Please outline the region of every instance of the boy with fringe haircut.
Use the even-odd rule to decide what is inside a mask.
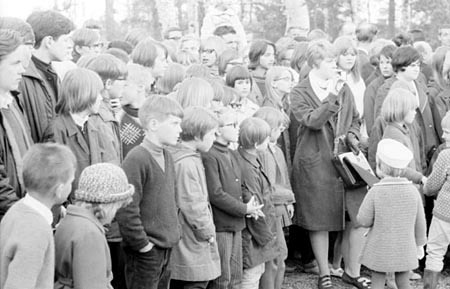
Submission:
[[[37,144],[31,147],[24,157],[23,164],[23,178],[25,187],[27,191],[27,195],[11,207],[4,217],[0,225],[0,288],[34,288],[38,289],[53,288],[55,261],[55,250],[51,224],[53,220],[51,209],[53,206],[62,204],[69,195],[76,168],[76,158],[68,147],[58,144],[51,144]]]
[[[175,100],[165,97],[158,96],[146,100],[139,111],[139,119],[146,132],[143,142],[129,152],[123,163],[123,168],[126,173],[130,183],[134,185],[135,191],[131,204],[119,211],[116,216],[119,223],[126,258],[125,273],[128,289],[145,288],[168,288],[167,266],[172,248],[177,244],[180,238],[179,225],[175,195],[175,170],[172,156],[164,147],[168,145],[176,145],[181,131],[180,123],[183,117],[183,110]]]
[[[223,108],[218,112],[219,126],[217,136],[212,148],[208,152],[202,153],[202,159],[205,170],[209,199],[211,204],[214,222],[216,229],[217,244],[221,262],[221,275],[209,284],[209,288],[240,288],[242,277],[242,231],[245,227],[245,216],[248,214],[255,214],[263,205],[255,205],[255,197],[253,197],[245,204],[242,199],[242,174],[237,157],[236,153],[229,148],[230,143],[238,143],[239,131],[236,114],[231,108]]]
[[[31,25],[35,36],[35,48],[26,72],[22,76],[22,80],[19,87],[20,95],[20,101],[23,106],[26,115],[31,129],[31,134],[34,142],[41,142],[42,135],[50,120],[54,118],[55,114],[55,108],[58,98],[60,80],[51,65],[52,61],[64,61],[72,48],[72,43],[69,34],[74,28],[74,24],[71,20],[59,13],[54,11],[40,11],[34,12],[27,18],[27,22]]]

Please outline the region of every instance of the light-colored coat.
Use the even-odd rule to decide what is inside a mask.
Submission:
[[[182,234],[181,240],[172,250],[170,264],[172,279],[188,281],[206,281],[214,279],[221,275],[220,264],[220,259],[217,244],[215,240],[215,230],[210,204],[208,198],[208,193],[204,168],[200,154],[181,144],[174,149],[173,155],[175,164],[176,178],[176,196],[177,204],[180,210],[180,222]],[[212,243],[207,242],[212,238],[214,239]]]

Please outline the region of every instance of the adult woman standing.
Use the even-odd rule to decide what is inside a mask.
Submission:
[[[341,142],[339,146],[340,152],[357,149],[359,130],[359,116],[349,87],[338,78],[334,47],[327,40],[318,40],[310,43],[306,53],[308,65],[312,68],[307,78],[298,84],[291,93],[291,107],[293,115],[300,123],[297,144],[293,166],[293,188],[298,204],[298,224],[308,230],[314,254],[319,266],[319,288],[332,288],[328,263],[329,231],[342,231],[344,227],[344,189],[343,184],[332,163],[334,143],[336,137],[344,136],[347,142]],[[340,119],[338,124],[336,119]]]

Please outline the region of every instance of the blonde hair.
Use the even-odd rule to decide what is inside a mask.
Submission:
[[[247,149],[253,149],[257,145],[261,144],[270,136],[271,132],[270,126],[267,122],[262,119],[254,117],[250,117],[242,121],[240,125],[239,136],[239,144],[242,148]]]
[[[144,129],[147,129],[148,122],[152,119],[155,119],[159,121],[163,121],[167,119],[171,115],[176,117],[183,118],[183,110],[178,102],[168,97],[155,95],[146,99],[144,103],[140,109],[138,114],[140,122]]]
[[[117,80],[121,78],[126,79],[128,73],[126,64],[122,61],[116,57],[110,54],[104,53],[96,56],[89,55],[84,62],[81,57],[77,64],[81,67],[86,68],[95,72],[100,76],[104,84],[109,79],[113,81]]]
[[[204,136],[210,131],[219,126],[219,123],[215,115],[210,111],[203,107],[193,106],[185,109],[183,119],[181,123],[182,133],[181,131],[180,138],[184,141],[191,141],[197,138],[203,140]]]
[[[338,57],[345,54],[346,53],[350,50],[355,54],[355,62],[353,66],[350,71],[353,77],[357,82],[361,79],[359,65],[358,51],[354,40],[349,36],[341,36],[336,39],[333,44],[336,50]]]
[[[177,84],[181,83],[185,77],[186,72],[184,66],[180,64],[176,63],[172,63],[170,64],[169,64],[162,77],[158,79],[157,84],[156,84],[159,91],[164,94],[168,94],[172,92]]]
[[[185,108],[192,106],[210,107],[210,106],[214,96],[214,91],[212,87],[206,80],[197,77],[193,77],[183,81],[180,85],[175,97],[175,98],[182,107]]]
[[[98,74],[90,70],[83,68],[75,68],[77,69],[70,70],[66,73],[61,85],[59,96],[59,100],[56,106],[56,112],[61,114],[78,113],[87,110],[95,104],[103,88],[103,84],[101,79]]]
[[[293,82],[294,78],[292,71],[287,67],[283,66],[273,66],[267,71],[265,81],[266,93],[265,98],[275,103],[281,108],[283,107],[282,100],[283,96],[278,94],[278,92],[274,89],[273,84],[273,82],[279,79],[283,74],[283,73],[288,72]]]
[[[320,39],[312,41],[311,41],[308,46],[306,53],[306,57],[307,63],[311,68],[317,67],[324,59],[329,57],[332,58],[336,57],[337,53],[335,48],[328,40],[324,39]]]
[[[286,125],[286,119],[288,119],[287,115],[285,113],[278,109],[271,107],[262,107],[255,112],[253,116],[254,117],[262,119],[268,123],[271,129],[275,129]]]
[[[417,106],[416,102],[415,97],[410,91],[402,88],[395,88],[390,90],[387,96],[382,105],[381,110],[381,115],[385,121],[389,123],[396,122],[400,122],[404,120],[409,111],[415,110]]]

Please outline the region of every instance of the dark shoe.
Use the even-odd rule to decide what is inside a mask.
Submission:
[[[332,289],[333,287],[331,280],[331,279],[330,275],[325,275],[321,277],[319,277],[318,284],[318,288],[321,289]]]
[[[289,264],[285,264],[285,273],[291,273],[295,272],[296,268],[296,266],[290,265]]]
[[[359,277],[353,277],[349,276],[345,271],[342,276],[342,281],[348,284],[350,284],[360,289],[370,289],[370,285],[371,285],[370,279],[369,279],[365,277],[357,276]]]
[[[439,281],[440,272],[433,271],[425,269],[424,272],[423,283],[424,281],[424,289],[436,289]]]

